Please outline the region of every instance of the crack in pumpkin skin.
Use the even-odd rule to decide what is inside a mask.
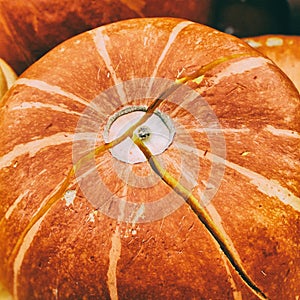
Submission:
[[[230,244],[204,208],[199,203],[196,197],[187,189],[183,186],[175,179],[163,168],[145,145],[141,139],[133,133],[136,129],[150,118],[161,103],[178,88],[182,85],[192,81],[196,82],[201,76],[205,76],[205,73],[222,63],[232,59],[249,56],[249,54],[243,53],[222,57],[201,67],[197,70],[185,75],[180,74],[176,79],[173,85],[163,92],[152,103],[141,118],[124,133],[119,137],[112,141],[99,146],[93,151],[84,156],[73,165],[58,191],[47,201],[44,206],[37,211],[20,235],[9,257],[8,264],[11,264],[13,260],[17,255],[27,234],[36,223],[52,208],[55,203],[61,199],[76,176],[76,171],[80,169],[84,164],[95,157],[99,157],[106,151],[117,145],[129,137],[139,148],[145,156],[154,172],[172,189],[183,198],[216,241],[225,255],[244,282],[259,299],[268,299],[266,295],[261,291],[247,274],[240,261],[236,256],[231,248]]]
[[[232,250],[230,244],[226,239],[218,227],[213,221],[203,206],[200,205],[197,199],[190,191],[180,184],[177,180],[173,178],[171,174],[161,166],[159,162],[139,137],[133,134],[132,140],[139,148],[143,153],[147,159],[151,167],[156,174],[179,195],[183,198],[197,216],[198,218],[217,242],[224,253],[232,265],[239,274],[243,280],[260,299],[268,299],[264,293],[260,290],[248,275],[241,263],[236,256]]]
[[[188,82],[189,81],[195,81],[200,77],[204,75],[206,75],[204,74],[220,64],[229,60],[242,57],[250,57],[250,55],[249,54],[241,53],[236,53],[238,54],[233,54],[228,56],[222,57],[219,58],[203,66],[196,70],[186,74],[181,74],[177,77],[176,82],[179,83],[184,84]]]

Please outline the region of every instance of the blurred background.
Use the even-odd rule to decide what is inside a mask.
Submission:
[[[241,37],[258,36],[256,35],[273,34],[300,35],[300,0],[222,0],[220,1],[216,0],[213,4],[211,19],[209,22],[211,26],[221,31]]]

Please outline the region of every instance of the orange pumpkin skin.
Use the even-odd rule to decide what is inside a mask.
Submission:
[[[192,74],[202,67],[223,57],[231,57],[206,70],[205,75],[186,85],[202,96],[187,103],[193,107],[203,100],[211,107],[219,123],[225,143],[226,156],[218,158],[208,137],[209,130],[216,136],[215,122],[205,133],[200,125],[211,117],[209,113],[198,122],[198,112],[181,103],[177,106],[170,101],[162,102],[158,109],[174,122],[176,133],[172,144],[159,156],[167,169],[176,178],[181,175],[193,184],[191,191],[199,198],[204,191],[216,190],[205,209],[228,240],[250,278],[269,299],[296,299],[300,293],[299,272],[300,193],[299,162],[300,103],[298,91],[276,65],[241,40],[205,26],[181,19],[163,18],[145,19],[141,18],[113,23],[82,34],[66,41],[51,51],[25,71],[3,100],[0,118],[0,279],[17,299],[145,299],[259,299],[234,269],[219,246],[186,203],[162,218],[145,223],[142,208],[172,192],[171,188],[158,178],[155,185],[145,188],[130,184],[120,177],[123,173],[140,178],[153,173],[147,162],[131,165],[119,162],[108,150],[97,158],[98,175],[109,191],[121,199],[140,203],[139,210],[128,213],[128,222],[122,222],[127,206],[117,205],[118,219],[104,214],[101,207],[96,207],[85,194],[80,182],[73,179],[46,211],[41,211],[53,194],[57,193],[73,164],[72,149],[77,125],[88,104],[105,91],[123,82],[139,78],[156,78],[175,81],[179,74]],[[122,92],[118,90],[120,97],[105,98],[98,106],[98,112],[105,120],[99,125],[99,143],[103,142],[102,134],[110,114],[129,106],[150,105],[154,99],[121,99]],[[214,160],[218,166],[224,166],[224,173],[219,181],[207,184]],[[196,177],[190,178],[190,171],[199,164],[200,171]],[[184,152],[189,157],[184,168],[180,168]],[[70,203],[66,196],[68,191],[74,195]],[[180,196],[173,195],[170,205]],[[103,201],[104,192],[97,195]]]
[[[210,17],[212,0],[192,0],[187,2],[182,0],[169,0],[165,1],[151,0],[140,0],[136,1],[128,0],[89,1],[79,0],[72,1],[68,0],[60,1],[33,0],[25,1],[20,0],[12,1],[0,0],[0,24],[2,29],[0,32],[1,45],[0,50],[0,56],[8,62],[18,74],[22,73],[27,67],[55,46],[68,38],[85,31],[102,25],[120,20],[141,17],[167,17],[165,16],[185,18],[205,24],[209,21]]]
[[[1,99],[9,88],[11,87],[15,80],[16,80],[17,76],[13,69],[2,59],[0,57],[0,101]]]
[[[263,54],[267,56],[280,67],[293,82],[300,92],[300,71],[299,73],[300,65],[300,36],[276,35],[263,35],[265,36],[260,36],[245,38],[245,41],[249,43],[253,47]]]

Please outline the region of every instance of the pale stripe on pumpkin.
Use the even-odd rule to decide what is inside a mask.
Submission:
[[[275,180],[269,179],[255,172],[231,162],[226,161],[226,166],[227,166],[245,176],[250,179],[251,184],[257,187],[258,190],[264,194],[270,197],[275,197],[283,203],[292,207],[296,211],[300,212],[300,199],[289,190],[286,188],[281,186],[279,182]]]
[[[205,133],[227,134],[234,133],[249,133],[250,129],[246,127],[243,127],[239,129],[237,128],[193,128],[193,124],[187,129],[194,131],[194,132]],[[271,133],[275,136],[279,136],[289,138],[300,139],[300,134],[296,131],[276,128],[270,125],[267,125],[263,130]],[[201,125],[200,121],[199,124]]]
[[[265,177],[262,175],[236,164],[210,153],[208,153],[204,156],[204,151],[185,145],[181,143],[177,143],[178,146],[180,146],[180,149],[188,151],[195,153],[200,156],[210,160],[216,163],[224,164],[228,167],[236,171],[249,179],[251,184],[253,184],[258,190],[264,194],[269,197],[275,197],[280,200],[283,204],[289,205],[296,211],[300,212],[300,199],[289,190],[286,188],[281,186],[279,182]]]
[[[155,68],[151,76],[149,77],[156,77],[157,73],[159,68],[166,56],[172,45],[176,39],[178,35],[183,29],[192,24],[194,23],[190,21],[184,21],[179,23],[172,29],[172,30],[170,33],[169,38],[158,60],[155,66]]]
[[[217,226],[220,230],[222,234],[225,238],[230,246],[230,247],[233,253],[234,251],[235,256],[238,260],[241,265],[242,265],[242,261],[238,253],[238,252],[234,246],[234,243],[226,232],[222,224],[223,224],[223,221],[220,215],[215,207],[212,203],[209,203],[206,207],[207,210],[213,221]]]
[[[217,210],[213,204],[209,203],[206,207],[207,210],[213,221],[217,226],[220,230],[222,234],[228,242],[230,246],[231,251],[235,254],[235,256],[238,260],[240,265],[244,265],[243,264],[238,252],[234,246],[234,244],[230,237],[225,230],[223,226],[223,221]],[[214,242],[217,248],[220,249],[220,253],[226,272],[228,276],[228,280],[231,286],[232,290],[233,300],[242,300],[242,292],[238,290],[230,269],[228,259],[225,254],[220,248],[219,244],[213,239]]]
[[[237,251],[234,246],[234,244],[222,225],[222,219],[214,205],[211,203],[206,206],[206,208],[209,214],[214,222],[218,227],[230,245],[231,250],[235,253],[236,258],[238,259],[240,264],[242,265],[242,262],[240,257]],[[219,244],[213,239],[214,242],[217,248],[220,249],[220,253],[226,272],[228,276],[228,280],[230,284],[232,289],[233,299],[236,300],[242,300],[242,295],[241,291],[238,291],[237,287],[229,267],[228,263],[228,259],[220,248]]]
[[[9,219],[13,212],[18,208],[18,204],[23,200],[25,196],[27,196],[30,190],[26,190],[26,191],[18,196],[18,197],[8,209],[6,212],[5,217],[0,220],[0,224],[2,223],[4,219]],[[49,200],[59,189],[62,185],[64,183],[65,179],[61,181],[43,201],[34,213],[33,216],[37,215]],[[75,180],[71,182],[69,188],[73,187],[76,182],[76,178]],[[35,184],[36,180],[41,180],[41,178],[39,178],[35,177],[38,179],[32,181],[32,186]],[[46,172],[45,168],[43,171],[38,174],[39,175],[41,175]]]
[[[23,155],[27,154],[31,157],[35,156],[40,150],[48,147],[55,146],[67,143],[73,142],[74,136],[73,134],[66,132],[61,132],[50,136],[46,137],[25,143],[26,144],[19,144],[14,147],[11,151],[0,157],[0,169],[11,166],[17,158]]]
[[[82,116],[82,113],[81,113],[64,108],[63,107],[39,102],[22,102],[21,105],[10,108],[13,111],[29,109],[35,108],[37,109],[44,108],[59,112],[80,116]]]
[[[106,42],[110,40],[110,37],[104,34],[103,32],[103,28],[99,28],[97,29],[89,32],[92,36],[98,52],[101,57],[103,60],[109,72],[106,76],[111,76],[116,86],[116,88],[120,98],[120,100],[124,105],[127,101],[127,97],[122,85],[121,86],[122,81],[117,75],[112,63],[111,59],[106,47]]]
[[[110,295],[110,299],[113,300],[117,300],[118,298],[117,275],[117,265],[121,255],[121,251],[122,245],[121,241],[120,226],[119,222],[123,221],[125,214],[126,202],[125,200],[120,202],[119,209],[118,223],[116,226],[115,231],[112,236],[111,239],[111,248],[109,252],[109,261],[107,273],[107,285]],[[126,199],[127,193],[127,187],[125,184],[124,188],[123,193],[124,198]]]
[[[9,218],[13,212],[17,207],[19,203],[23,200],[23,198],[27,196],[29,192],[29,190],[25,190],[22,194],[21,193],[9,208],[6,212],[4,216],[5,219],[9,219]],[[1,219],[0,223],[0,225],[2,221]]]
[[[23,237],[19,248],[13,263],[13,294],[15,299],[18,300],[18,276],[20,275],[23,262],[26,253],[29,249],[43,221],[53,206],[57,202],[54,202],[50,208],[46,211],[44,213],[40,213],[43,208],[47,203],[52,196],[56,194],[64,182],[63,179],[52,191],[42,202],[39,207],[35,212],[32,218],[39,214],[39,219],[31,224],[31,226],[27,233]],[[13,211],[18,207],[14,204],[7,210],[10,211],[9,216],[11,215]]]
[[[52,93],[63,96],[86,106],[90,105],[89,101],[85,99],[79,97],[74,94],[71,93],[63,90],[61,87],[49,84],[45,82],[40,80],[24,78],[19,78],[14,84],[14,86],[20,85],[24,85],[30,87],[35,88],[41,91],[44,91],[48,93]]]
[[[218,73],[211,79],[214,85],[218,84],[220,81],[224,79],[233,75],[242,74],[251,70],[262,67],[269,63],[270,65],[272,62],[266,58],[262,57],[245,57],[241,59],[239,59],[236,61],[228,61],[230,62],[224,69],[224,64],[222,64],[222,70]]]
[[[224,253],[221,250],[220,253],[222,259],[224,263],[225,268],[228,275],[228,280],[231,286],[232,290],[233,300],[242,300],[242,292],[238,290],[237,286],[232,275],[231,271],[229,267],[228,260]]]
[[[266,125],[268,126],[264,129],[267,131],[273,134],[273,135],[286,137],[289,138],[293,138],[298,139],[300,138],[300,134],[298,132],[290,130],[283,129],[279,129],[274,127],[270,125]]]
[[[150,83],[149,87],[150,86],[148,93],[149,93],[150,90],[155,79],[157,75],[158,70],[165,58],[172,45],[176,39],[179,33],[185,28],[193,23],[189,21],[184,21],[179,23],[172,29],[172,30],[170,33],[169,38],[160,56],[157,61],[154,69],[151,75],[150,76],[151,80]]]
[[[127,197],[128,190],[128,186],[126,185],[124,185],[123,188],[123,192],[122,199],[120,199],[119,210],[118,221],[121,222],[124,220],[125,216],[125,212]]]
[[[227,134],[234,133],[249,133],[250,131],[250,129],[246,127],[238,128],[194,128],[192,127],[188,129],[191,130],[195,132],[204,133],[213,133],[220,134],[229,133]],[[200,121],[199,124],[201,125]]]
[[[18,289],[19,287],[18,280],[25,255],[28,250],[29,249],[34,238],[36,234],[39,230],[41,224],[46,216],[46,214],[44,214],[31,228],[25,237],[21,246],[14,261],[13,268],[13,295],[15,300],[18,300]]]
[[[235,256],[238,260],[240,265],[243,265],[240,257],[238,252],[235,247],[233,242],[230,237],[225,230],[223,226],[223,221],[217,210],[213,204],[209,203],[206,207],[206,208],[214,223],[217,225],[225,239],[226,239],[230,246],[231,251],[235,254]],[[228,275],[228,280],[231,286],[233,293],[233,299],[236,300],[242,300],[242,296],[241,291],[238,291],[236,284],[233,278],[232,274],[228,265],[228,260],[223,251],[220,250],[220,254],[222,258],[224,265],[226,271]],[[219,244],[215,241],[216,246],[219,250]]]
[[[117,278],[117,265],[119,258],[120,260],[121,252],[121,241],[119,225],[117,225],[115,231],[112,236],[111,241],[111,248],[109,254],[109,264],[107,274],[107,284],[109,291],[111,300],[116,300],[118,299]]]

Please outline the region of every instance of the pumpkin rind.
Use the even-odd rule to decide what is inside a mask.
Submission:
[[[201,172],[192,191],[198,198],[204,190],[217,187],[205,185],[214,160],[225,167],[224,175],[214,197],[206,205],[206,210],[228,240],[251,279],[271,299],[295,299],[300,293],[299,277],[300,267],[299,234],[300,230],[299,185],[299,121],[300,107],[299,94],[290,80],[269,60],[237,38],[189,21],[169,18],[149,18],[123,21],[97,28],[68,40],[51,51],[27,70],[5,97],[1,108],[0,155],[0,278],[17,299],[79,299],[107,299],[111,298],[128,299],[222,299],[257,299],[233,268],[218,245],[186,203],[163,219],[150,222],[137,222],[142,215],[133,212],[132,221],[127,223],[111,218],[92,205],[74,178],[67,189],[74,192],[70,202],[66,202],[65,193],[22,235],[26,227],[49,198],[58,190],[72,166],[72,145],[77,123],[87,104],[108,88],[130,79],[152,77],[174,80],[183,69],[193,71],[221,57],[244,53],[240,57],[229,59],[208,70],[199,84],[191,81],[190,85],[212,108],[222,129],[226,145],[226,158],[216,157],[206,134],[201,130],[196,114],[166,101],[158,108],[189,133],[186,143],[175,143],[181,140],[179,126],[172,145],[161,155],[173,176],[187,172],[177,168],[181,158],[176,145],[183,151],[195,152],[190,167],[199,162]],[[120,179],[111,154],[107,151],[97,158],[100,176],[110,190],[117,196],[147,204],[172,190],[161,182],[158,188],[144,190],[130,186]],[[103,103],[98,112],[104,116],[110,104],[120,109],[128,105],[151,105],[151,99],[131,100],[123,104],[116,98]],[[132,168],[132,173],[148,172],[150,166],[145,162]],[[100,134],[104,129],[104,122],[99,129]],[[122,206],[119,213],[121,219]]]

